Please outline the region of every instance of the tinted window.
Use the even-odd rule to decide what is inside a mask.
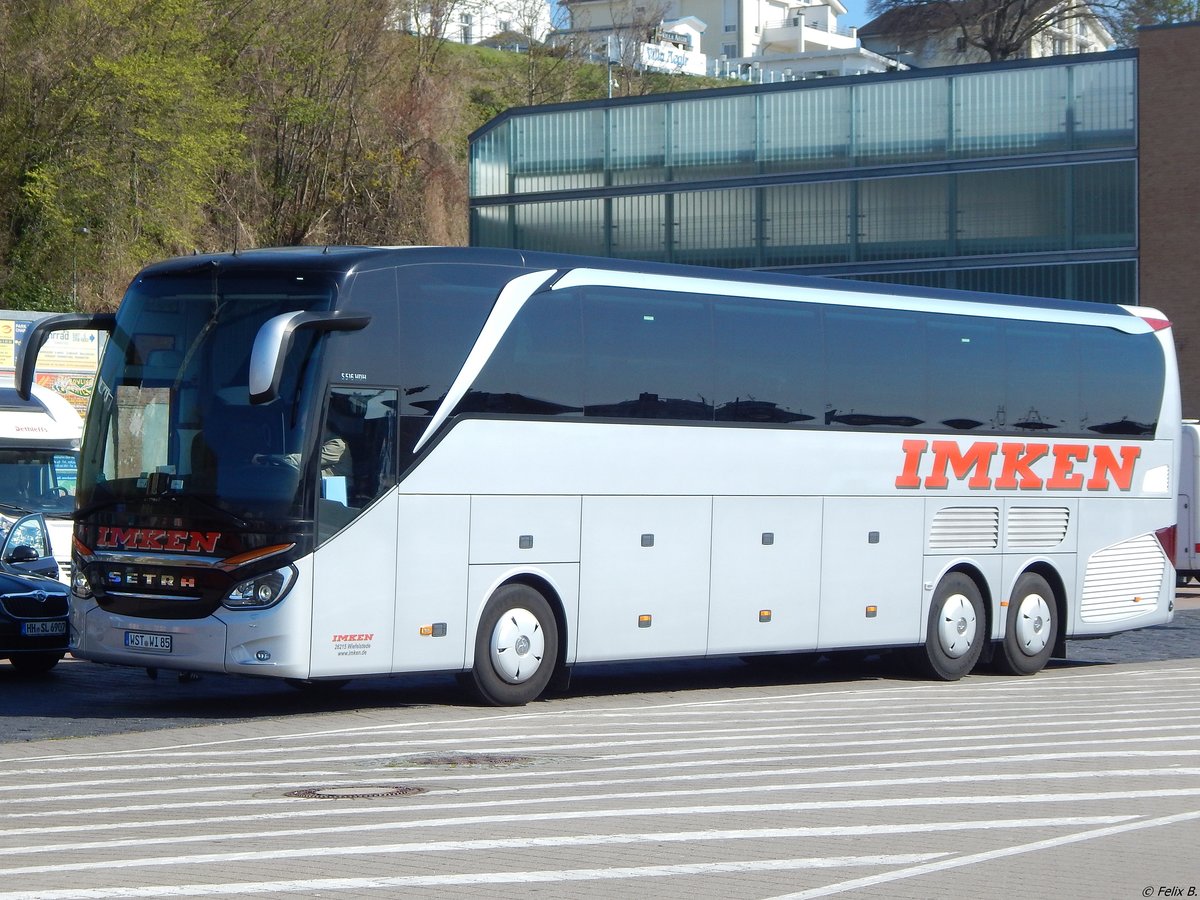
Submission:
[[[521,274],[521,270],[506,267],[427,265],[399,268],[398,273],[400,304],[399,340],[396,349],[402,374],[402,414],[426,417],[434,414],[473,346],[502,287],[511,279]]]
[[[823,368],[820,313],[817,307],[802,304],[766,301],[735,302],[719,300],[714,305],[714,330],[716,350],[716,420],[725,421],[800,424],[810,422],[820,423],[823,411]]]
[[[393,389],[334,387],[328,395],[316,469],[319,473],[320,485],[317,518],[318,543],[322,543],[358,516],[368,506],[397,483],[396,426],[397,392]]]
[[[541,293],[530,299],[511,326],[457,411],[536,416],[580,416],[787,425],[800,428],[909,429],[945,433],[1048,435],[1059,437],[1154,436],[1166,367],[1155,335],[1129,335],[1107,328],[789,302],[615,289],[578,288]]]
[[[825,314],[826,361],[828,378],[825,424],[836,427],[872,428],[917,427],[926,423],[924,366],[925,352],[922,320],[912,313],[884,310],[828,308]]]
[[[999,320],[950,316],[937,316],[928,318],[926,332],[930,427],[939,430],[946,429],[953,431],[994,430],[1003,419],[1005,399],[1003,380],[995,374],[1003,370],[1003,322]]]
[[[686,295],[662,294],[615,289],[604,291],[589,289],[581,293],[584,341],[584,399],[586,416],[625,418],[659,418],[681,420],[709,420],[713,419],[712,334],[710,310],[705,300]]]
[[[522,273],[520,269],[496,266],[454,266],[442,264],[400,267],[397,271],[399,302],[399,328],[394,350],[401,378],[399,437],[402,459],[406,459],[415,443],[425,432],[428,418],[436,412],[474,344],[503,286]]]
[[[559,292],[544,292],[533,297],[526,303],[507,331],[456,412],[483,412],[543,416],[582,415],[583,408],[581,323],[578,298]]]
[[[1148,436],[1154,433],[1161,404],[1165,371],[1165,364],[1160,346],[1153,334],[1130,336],[1110,329],[1094,328],[1081,332],[1080,364],[1085,395],[1083,423],[1087,433],[1096,436]]]
[[[1006,420],[1001,429],[1010,433],[1060,435],[1084,433],[1080,400],[1078,334],[1082,329],[1054,323],[1009,322],[1006,327],[1007,345],[1006,387],[1007,391]]]

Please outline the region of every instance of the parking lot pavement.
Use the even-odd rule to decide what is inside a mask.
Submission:
[[[1200,834],[1200,659],[1135,663],[1058,665],[1031,679],[976,675],[950,685],[861,673],[833,681],[764,679],[719,686],[662,683],[617,695],[586,682],[580,692],[513,710],[424,705],[347,709],[287,717],[255,716],[219,725],[4,744],[0,759],[0,900],[173,896],[488,897],[515,889],[558,897],[598,897],[634,891],[661,898],[872,897],[1137,897],[1160,888],[1200,889],[1193,849]]]

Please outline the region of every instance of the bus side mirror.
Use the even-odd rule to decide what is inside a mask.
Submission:
[[[264,323],[256,336],[251,355],[249,370],[249,399],[252,404],[265,403],[277,398],[284,365],[291,349],[295,332],[306,329],[323,332],[362,330],[371,320],[371,316],[343,311],[327,312],[295,312],[278,315]]]
[[[115,314],[106,313],[102,314],[63,314],[47,317],[37,322],[26,333],[16,360],[15,388],[22,400],[29,400],[34,378],[38,353],[52,332],[63,330],[92,330],[103,331],[111,334],[115,328]]]

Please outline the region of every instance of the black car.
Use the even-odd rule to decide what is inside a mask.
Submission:
[[[43,673],[54,667],[68,649],[68,587],[56,579],[25,573],[6,562],[0,562],[0,659],[8,658],[14,667],[22,672]]]

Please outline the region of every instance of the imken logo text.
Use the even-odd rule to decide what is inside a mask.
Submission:
[[[974,442],[962,449],[956,441],[905,440],[903,444],[904,460],[902,472],[895,480],[895,487],[905,489],[946,489],[952,482],[965,482],[969,489],[1073,491],[1107,491],[1111,486],[1126,492],[1132,487],[1135,466],[1142,448],[1126,445],[1121,447],[1011,442]],[[1036,473],[1033,467],[1047,457],[1050,461],[1048,478]]]
[[[202,553],[214,553],[218,542],[222,535],[216,532],[196,532],[184,530],[165,530],[100,526],[96,548],[109,549],[142,550],[166,552]]]

